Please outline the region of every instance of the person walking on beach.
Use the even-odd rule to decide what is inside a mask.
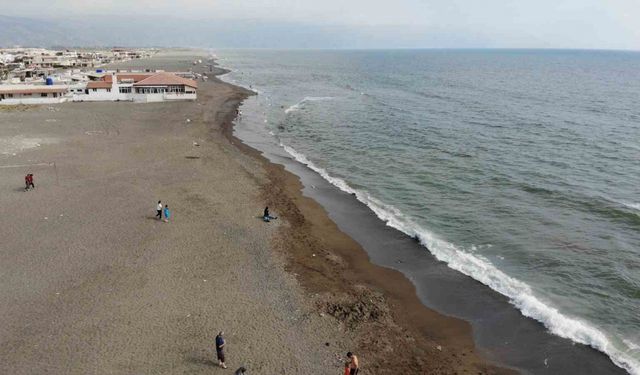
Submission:
[[[164,221],[167,222],[169,221],[170,215],[170,211],[167,204],[166,206],[165,204],[164,211],[164,217],[165,217]]]
[[[30,173],[25,176],[25,191],[27,191],[31,188],[35,188],[33,180],[33,174],[30,174]]]
[[[227,368],[226,364],[225,363],[225,356],[224,351],[225,341],[223,337],[225,332],[221,331],[220,331],[218,335],[216,336],[215,341],[217,357],[219,366],[225,369]]]
[[[347,354],[348,362],[345,364],[348,366],[350,375],[357,375],[359,371],[359,365],[357,356],[352,353],[353,352],[348,352]]]
[[[162,218],[162,212],[163,208],[160,199],[157,204],[156,212],[157,210],[156,217],[159,220],[163,219]]]

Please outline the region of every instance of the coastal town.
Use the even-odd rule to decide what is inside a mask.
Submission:
[[[132,60],[149,58],[159,52],[155,49],[137,49],[115,48],[100,50],[54,50],[39,48],[0,48],[0,105],[54,104],[70,101],[76,102],[95,101],[128,101],[144,103],[183,100],[197,100],[197,80],[206,80],[206,77],[191,71],[179,72],[168,72],[161,70],[109,70],[104,68],[110,64]],[[193,64],[203,63],[200,59]]]

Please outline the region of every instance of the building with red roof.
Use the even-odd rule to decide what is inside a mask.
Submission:
[[[67,98],[66,95],[68,91],[67,86],[61,85],[34,85],[20,84],[18,85],[0,85],[0,104],[3,105],[30,104],[52,104],[64,102]]]
[[[52,85],[53,81],[47,80],[47,84],[0,85],[0,104],[46,104],[60,103],[68,100],[79,101],[122,101],[145,102],[157,102],[187,100],[197,100],[197,81],[186,77],[193,77],[192,73],[146,72],[98,72],[94,73],[85,73],[84,78],[90,81],[82,80],[78,83],[62,85]]]
[[[73,101],[123,101],[146,102],[158,102],[180,100],[197,100],[197,81],[183,77],[175,73],[163,72],[111,72],[103,75],[96,80],[88,82],[84,91],[73,95]]]

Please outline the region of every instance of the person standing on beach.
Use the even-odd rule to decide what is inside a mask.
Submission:
[[[158,201],[156,211],[157,211],[156,218],[159,220],[163,219],[162,218],[162,211],[163,207],[162,206],[161,201]]]
[[[215,341],[217,357],[219,366],[226,369],[227,367],[225,363],[225,356],[224,351],[225,341],[223,337],[224,333],[223,331],[220,331],[218,335],[216,336]]]
[[[166,206],[165,204],[164,210],[165,222],[168,222],[170,217],[170,211],[167,204]]]
[[[348,360],[347,364],[349,369],[349,374],[352,375],[357,375],[359,371],[359,365],[357,356],[352,353],[353,352],[348,352],[347,355]]]

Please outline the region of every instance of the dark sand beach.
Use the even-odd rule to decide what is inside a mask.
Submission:
[[[494,366],[476,352],[469,323],[428,310],[420,301],[411,282],[399,272],[372,264],[359,244],[339,230],[318,203],[302,195],[299,179],[232,136],[232,123],[239,105],[251,92],[212,78],[200,83],[197,102],[144,104],[122,103],[71,103],[0,112],[0,136],[9,151],[0,156],[0,239],[0,373],[19,374],[229,373],[244,364],[251,374],[341,374],[344,355],[349,349],[359,355],[363,374],[505,374],[514,372]],[[206,65],[190,66],[200,51],[164,51],[151,60],[135,61],[137,67],[208,72]],[[213,340],[220,329],[226,331],[228,370],[216,368]],[[169,223],[156,221],[154,208],[160,198],[174,213]],[[35,191],[23,192],[23,176],[28,172],[35,173]],[[259,217],[266,204],[279,219],[265,224]]]

